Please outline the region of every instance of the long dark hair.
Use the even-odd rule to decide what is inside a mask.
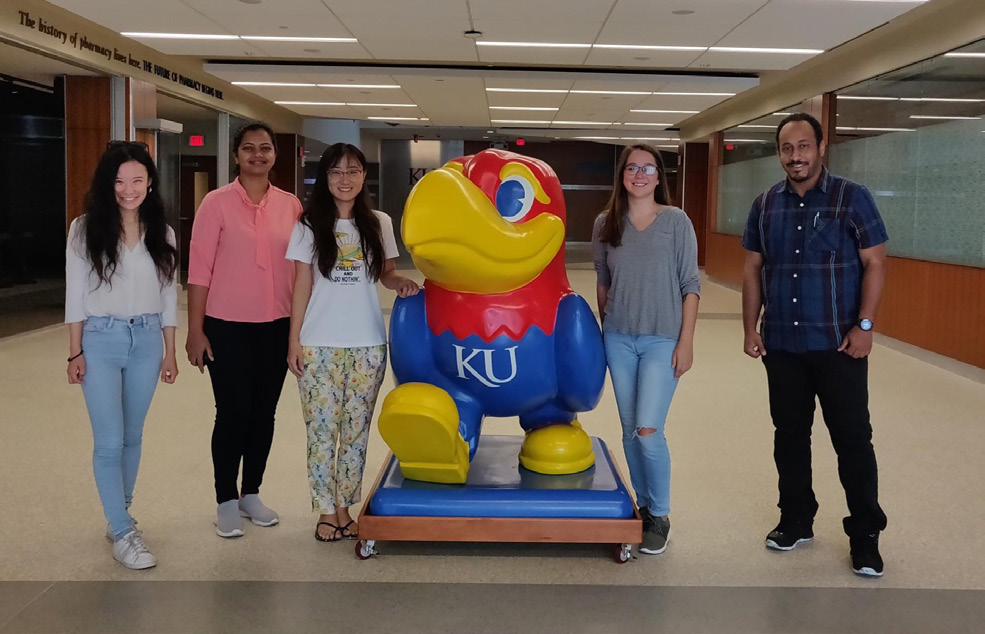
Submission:
[[[338,210],[328,185],[328,170],[338,166],[344,157],[357,160],[365,173],[367,162],[365,156],[356,146],[345,143],[337,143],[327,148],[319,161],[317,177],[310,198],[299,220],[312,230],[314,241],[314,252],[320,274],[331,280],[330,272],[335,267],[338,254],[338,245],[335,233],[335,225],[338,218]],[[384,265],[384,249],[380,221],[372,209],[372,198],[364,185],[354,201],[352,217],[359,234],[365,264],[372,280],[376,281],[381,277]]]
[[[133,142],[112,142],[102,156],[97,167],[89,190],[84,199],[84,229],[85,251],[98,278],[100,283],[110,283],[119,261],[119,248],[122,229],[121,213],[116,199],[115,184],[120,166],[130,161],[137,161],[146,168],[148,176],[148,191],[139,209],[139,221],[144,233],[144,243],[153,260],[161,285],[173,280],[177,265],[177,248],[168,242],[164,205],[159,192],[159,179],[157,170],[144,144]]]
[[[600,234],[601,241],[615,247],[620,247],[626,209],[628,205],[628,195],[623,182],[624,173],[630,154],[636,150],[642,150],[652,155],[657,168],[658,184],[654,191],[654,199],[659,205],[673,205],[667,182],[665,169],[659,150],[648,144],[634,144],[624,148],[618,159],[614,179],[612,194],[604,210],[605,215]]]

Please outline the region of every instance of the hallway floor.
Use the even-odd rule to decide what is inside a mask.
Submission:
[[[985,538],[976,529],[985,522],[985,383],[975,368],[959,374],[929,362],[934,355],[909,356],[887,345],[876,345],[870,364],[871,407],[883,505],[890,522],[880,541],[887,571],[880,580],[857,578],[849,569],[848,542],[840,527],[845,505],[828,436],[818,413],[814,459],[815,489],[820,504],[814,542],[787,554],[767,551],[762,540],[778,519],[765,374],[761,363],[743,356],[739,293],[706,281],[696,336],[695,366],[680,383],[666,430],[673,460],[672,537],[667,552],[615,566],[607,546],[379,543],[381,555],[363,563],[354,559],[352,542],[315,542],[305,470],[305,436],[295,378],[285,381],[262,498],[281,515],[281,525],[268,529],[247,524],[245,537],[226,541],[214,535],[210,438],[214,411],[209,381],[181,359],[177,384],[160,386],[146,424],[142,466],[133,510],[160,565],[148,571],[132,572],[113,561],[91,472],[91,434],[80,389],[64,380],[65,328],[55,327],[0,340],[0,596],[0,632],[320,631],[413,632],[607,632],[649,630],[665,632],[978,632],[985,617]],[[580,417],[587,431],[606,440],[625,472],[614,398],[609,386],[598,409]],[[387,451],[375,428],[370,441],[364,493],[376,477]],[[594,304],[594,273],[576,264],[568,270],[575,289]],[[514,420],[490,420],[485,433],[520,433]],[[393,297],[381,294],[387,313]]]

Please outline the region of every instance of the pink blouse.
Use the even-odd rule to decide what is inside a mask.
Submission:
[[[302,211],[301,202],[293,195],[271,184],[259,205],[254,204],[238,179],[206,195],[195,216],[189,253],[189,272],[188,283],[210,287],[205,314],[218,319],[242,322],[267,322],[290,316],[295,263],[284,259],[292,231]]]

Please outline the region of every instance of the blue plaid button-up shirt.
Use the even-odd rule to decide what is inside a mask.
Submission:
[[[824,167],[817,185],[800,198],[786,179],[766,191],[753,202],[742,240],[743,248],[763,255],[761,278],[762,301],[765,308],[761,324],[761,334],[765,348],[796,352],[837,349],[848,331],[858,323],[863,268],[858,250],[876,246],[889,240],[886,229],[869,191],[861,185],[831,174]]]

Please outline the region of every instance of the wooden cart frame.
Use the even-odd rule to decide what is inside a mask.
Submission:
[[[559,518],[521,518],[389,516],[372,515],[369,502],[364,506],[358,518],[359,536],[355,549],[356,556],[363,561],[376,554],[375,541],[468,542],[532,543],[586,543],[613,544],[613,558],[618,563],[624,563],[631,558],[632,545],[642,542],[642,519],[634,501],[632,518],[622,519]],[[367,498],[370,502],[380,485],[392,457],[389,453]],[[619,467],[613,459],[615,474],[621,482],[626,483]]]

